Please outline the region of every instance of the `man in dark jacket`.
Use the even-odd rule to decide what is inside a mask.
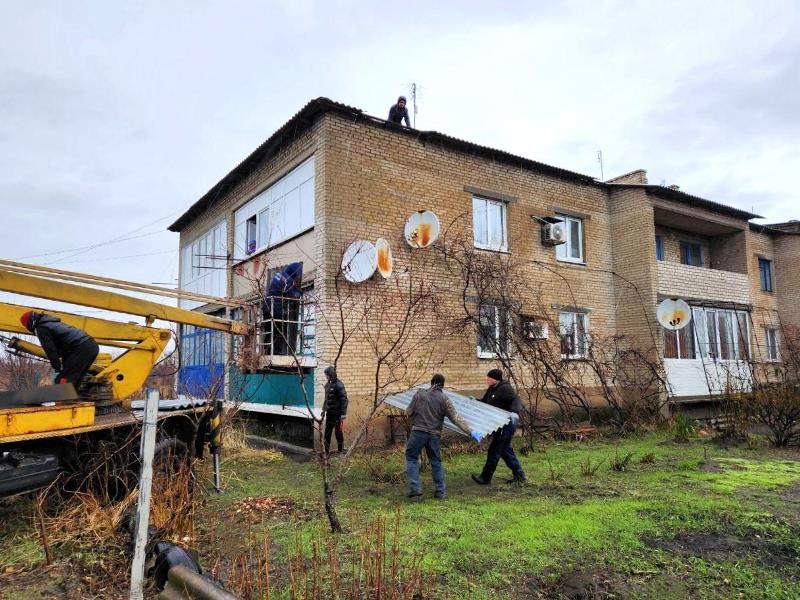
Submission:
[[[522,410],[522,405],[517,394],[509,382],[504,380],[501,369],[492,369],[487,373],[486,382],[488,387],[481,401],[512,413],[512,417],[507,424],[493,434],[487,453],[487,458],[481,475],[472,474],[472,478],[477,484],[486,485],[490,483],[499,461],[501,457],[513,474],[508,483],[524,483],[526,479],[525,475],[512,447],[512,442],[518,420]]]
[[[391,107],[389,112],[388,121],[400,125],[404,119],[407,127],[411,127],[408,110],[406,107],[406,98],[401,95],[398,99],[396,104]]]
[[[344,445],[343,424],[346,418],[348,400],[345,387],[342,381],[338,379],[334,366],[328,366],[324,372],[327,378],[324,388],[325,394],[323,409],[325,421],[324,442],[326,455],[330,452],[331,433],[335,430],[338,449],[340,453],[345,451]]]
[[[451,401],[442,390],[446,378],[440,374],[433,374],[430,389],[419,389],[406,409],[406,414],[411,420],[411,432],[405,449],[407,478],[409,487],[408,498],[422,496],[419,469],[419,457],[423,448],[425,449],[431,466],[432,477],[435,484],[435,498],[440,499],[446,498],[445,477],[441,459],[441,448],[440,441],[444,418],[448,417],[453,423],[478,442],[482,439],[480,433],[471,430],[469,426],[458,414]]]
[[[99,348],[95,340],[83,331],[79,329],[63,323],[56,317],[32,311],[27,311],[21,316],[20,321],[27,330],[36,335],[52,367],[56,371],[55,383],[59,384],[70,383],[77,387],[78,382],[88,371],[98,354]]]

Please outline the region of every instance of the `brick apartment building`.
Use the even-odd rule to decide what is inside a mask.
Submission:
[[[209,295],[241,297],[254,294],[247,275],[299,260],[304,265],[303,284],[325,303],[344,248],[355,239],[389,239],[399,268],[408,250],[402,237],[405,220],[416,210],[432,210],[443,224],[456,222],[466,214],[465,234],[473,237],[478,252],[502,252],[527,264],[522,275],[541,284],[551,319],[565,328],[549,335],[569,334],[573,354],[564,360],[579,358],[585,335],[626,335],[660,349],[674,401],[713,397],[725,387],[725,374],[754,362],[780,361],[783,328],[800,322],[800,273],[800,227],[797,222],[769,225],[749,223],[758,216],[668,187],[648,184],[645,170],[604,181],[434,132],[402,128],[325,98],[317,98],[303,108],[186,211],[169,229],[180,234],[180,287]],[[181,390],[221,394],[221,385],[209,385],[223,374],[224,340],[217,333],[183,328]],[[267,375],[230,374],[250,410],[292,416],[303,403],[292,371]],[[485,372],[497,363],[481,346],[477,330],[471,343],[459,338],[442,369],[450,387],[470,393],[482,390]],[[300,331],[304,344],[305,386],[320,407],[324,377],[314,375],[331,361],[336,345],[324,327],[314,327],[314,312],[308,311]],[[337,363],[356,415],[368,404],[369,374],[363,372],[363,356],[356,340]],[[656,323],[656,307],[663,298],[684,298],[693,308],[692,326],[667,334]],[[567,230],[567,243],[555,247],[543,245],[538,218],[561,219]],[[353,288],[352,293],[382,294],[379,275]],[[200,311],[221,313],[221,307],[183,303]]]

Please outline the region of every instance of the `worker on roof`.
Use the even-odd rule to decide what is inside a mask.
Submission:
[[[404,96],[399,96],[396,104],[391,107],[389,112],[388,121],[400,125],[404,119],[406,127],[411,127],[408,110],[406,107],[407,101]]]
[[[445,380],[443,374],[433,374],[430,389],[418,389],[406,410],[406,414],[410,421],[411,431],[405,450],[408,487],[407,497],[412,498],[422,496],[419,467],[419,459],[421,452],[425,448],[430,463],[432,476],[435,486],[435,499],[446,499],[445,475],[441,457],[441,434],[445,417],[479,443],[482,437],[479,432],[471,430],[469,424],[460,417],[452,402],[443,391]]]
[[[27,330],[36,335],[52,367],[56,373],[55,383],[60,384],[70,383],[77,387],[78,382],[86,374],[98,355],[99,349],[98,345],[92,337],[82,330],[64,323],[59,318],[46,314],[27,310],[20,318],[20,322]]]
[[[492,434],[492,440],[487,451],[487,459],[480,475],[472,474],[472,480],[481,485],[486,485],[490,483],[501,457],[512,472],[512,477],[507,483],[526,483],[526,476],[513,450],[512,441],[522,409],[522,404],[516,392],[511,384],[503,379],[503,372],[496,368],[487,372],[486,381],[488,387],[481,401],[511,413],[511,418],[501,429]]]

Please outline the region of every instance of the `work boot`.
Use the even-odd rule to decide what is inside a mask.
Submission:
[[[522,484],[527,483],[526,475],[522,472],[513,475],[511,479],[506,480],[506,483],[513,484]]]
[[[445,493],[440,493],[436,492],[434,496],[435,499],[442,500],[447,499],[447,494]]]
[[[409,491],[406,496],[410,499],[417,498],[422,496],[422,492],[420,491]]]
[[[474,482],[480,485],[489,485],[491,481],[486,479],[481,475],[472,474],[471,477]]]

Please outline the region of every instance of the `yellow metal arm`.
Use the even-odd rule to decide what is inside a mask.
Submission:
[[[233,334],[245,335],[248,327],[238,322],[166,305],[105,290],[81,286],[23,274],[0,270],[0,290],[18,294],[102,309],[110,311],[142,316],[150,322],[157,319],[217,330]]]
[[[100,354],[90,370],[98,380],[110,384],[114,398],[123,401],[141,388],[172,336],[171,330],[117,322],[91,317],[83,317],[60,311],[42,310],[24,306],[0,303],[0,330],[27,335],[31,335],[21,324],[19,318],[26,311],[35,310],[59,317],[65,323],[79,328],[87,332],[101,345],[110,345],[127,349],[121,355],[111,359],[107,354]],[[15,340],[14,345],[17,349],[44,358],[44,352],[39,345],[21,340]]]

